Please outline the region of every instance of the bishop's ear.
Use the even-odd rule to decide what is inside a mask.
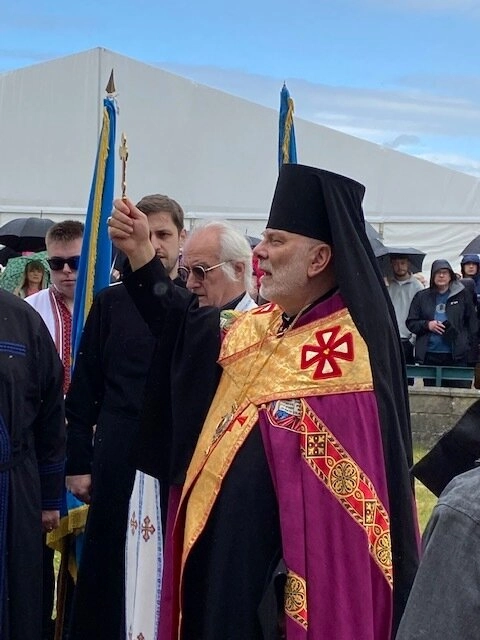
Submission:
[[[308,274],[311,278],[323,272],[332,264],[333,256],[332,248],[329,244],[321,242],[316,244],[312,247],[310,264],[309,262]]]

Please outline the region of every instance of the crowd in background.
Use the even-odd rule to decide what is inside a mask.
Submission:
[[[411,273],[411,269],[407,255],[395,254],[391,256],[392,276],[385,281],[394,307],[406,363],[412,364],[416,363],[433,366],[474,367],[479,360],[479,308],[478,303],[480,291],[479,274],[480,258],[476,255],[464,255],[461,261],[461,274],[456,274],[448,261],[440,259],[432,263],[429,286],[424,288],[417,277]],[[471,387],[471,380],[454,380],[444,379],[441,386],[462,387]],[[435,379],[424,379],[425,386],[435,386]]]

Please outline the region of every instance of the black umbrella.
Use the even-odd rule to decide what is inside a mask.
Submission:
[[[383,242],[382,242],[380,233],[369,223],[365,220],[365,229],[368,239],[373,250],[376,256],[381,255],[385,248]]]
[[[381,235],[373,226],[373,225],[366,221],[365,222],[365,229],[367,236],[370,239],[368,240],[377,239],[381,241]]]
[[[45,236],[49,228],[54,224],[53,221],[47,218],[39,218],[32,217],[28,218],[19,218],[9,221],[0,228],[0,243],[17,251],[36,251],[45,249]]]
[[[5,265],[7,264],[8,260],[15,257],[20,257],[21,253],[14,250],[9,247],[5,247],[2,249],[0,249],[0,265],[6,266]]]
[[[258,244],[261,242],[261,238],[256,237],[247,235],[245,236],[250,245],[250,246],[252,249]]]
[[[472,240],[470,242],[463,250],[459,255],[474,254],[480,254],[480,235],[478,235]]]
[[[398,247],[384,246],[382,251],[375,252],[381,271],[384,275],[392,275],[391,262],[391,258],[393,255],[397,255],[408,258],[409,262],[410,262],[413,273],[421,272],[424,258],[426,254],[420,250],[410,247]]]

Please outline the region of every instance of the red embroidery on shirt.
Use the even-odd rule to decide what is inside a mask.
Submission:
[[[60,358],[61,357],[64,369],[64,378],[63,389],[65,395],[69,388],[71,380],[71,371],[72,331],[72,315],[69,309],[65,303],[61,294],[53,287],[49,290],[51,290],[57,304],[60,316],[61,327],[57,327],[62,334]]]

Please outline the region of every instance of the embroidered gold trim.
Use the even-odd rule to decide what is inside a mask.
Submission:
[[[182,494],[181,505],[186,504],[186,514],[182,562],[182,569],[190,551],[205,525],[226,474],[236,454],[258,420],[258,407],[273,400],[278,400],[373,390],[373,385],[367,348],[347,310],[343,309],[331,315],[285,333],[280,338],[277,333],[281,320],[281,310],[275,305],[269,304],[246,313],[238,319],[233,330],[224,339],[219,361],[224,371],[198,441],[187,475]],[[331,338],[348,357],[339,359],[335,377],[319,376],[317,363],[310,363],[310,352],[321,348]],[[319,342],[319,334],[323,337]]]
[[[307,596],[306,582],[304,578],[289,569],[284,590],[284,606],[286,614],[306,630],[308,629]]]
[[[303,457],[312,470],[338,500],[354,520],[364,529],[368,539],[369,551],[390,586],[393,587],[393,574],[389,516],[376,491],[374,485],[326,426],[304,401],[303,426],[300,437]]]
[[[290,331],[279,337],[277,333],[281,320],[281,313],[277,306],[269,305],[247,313],[237,321],[234,330],[226,334],[222,347],[219,361],[225,372],[240,388],[244,388],[247,377],[253,381],[247,393],[249,400],[257,405],[273,400],[373,390],[373,384],[367,347],[346,308],[326,317]]]

